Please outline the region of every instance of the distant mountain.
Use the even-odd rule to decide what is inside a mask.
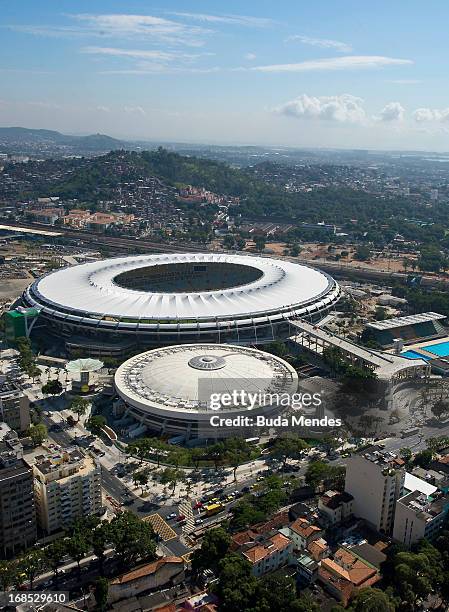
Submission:
[[[32,129],[20,127],[2,127],[0,131],[0,151],[5,153],[38,154],[46,155],[53,154],[88,154],[104,152],[125,148],[134,148],[127,143],[103,134],[97,134],[85,136],[75,136],[63,134],[57,131],[42,129]]]

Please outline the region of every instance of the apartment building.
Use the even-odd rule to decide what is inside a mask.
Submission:
[[[333,525],[338,524],[352,516],[353,512],[353,496],[346,492],[341,492],[330,490],[324,493],[319,499],[318,504],[318,508],[325,517],[329,524]]]
[[[3,558],[11,556],[32,545],[36,540],[36,519],[33,489],[33,477],[32,470],[23,459],[23,450],[16,433],[9,428],[5,423],[0,423],[0,553]]]
[[[378,445],[373,445],[352,456],[348,459],[345,483],[345,491],[353,497],[352,508],[354,515],[367,521],[376,530],[387,534],[392,532],[396,501],[403,495],[404,489],[405,473],[404,462],[384,451]]]
[[[289,538],[279,533],[276,533],[270,537],[262,538],[260,542],[242,551],[242,555],[251,563],[253,574],[257,577],[276,570],[285,565],[290,561],[293,550],[293,543]]]
[[[70,525],[78,518],[92,514],[98,514],[101,510],[102,505],[101,494],[101,466],[91,457],[83,454],[79,449],[70,448],[51,454],[38,456],[33,466],[34,478],[34,493],[39,526],[47,533],[53,533],[65,528]]]
[[[393,533],[393,537],[396,541],[400,542],[409,548],[415,543],[424,538],[430,541],[434,539],[442,527],[449,510],[449,497],[438,493],[430,497],[419,491],[414,491],[402,497],[396,503],[396,508]]]
[[[30,427],[30,415],[29,400],[17,384],[11,381],[4,381],[0,383],[0,421],[7,423],[11,429],[19,433],[23,433]]]

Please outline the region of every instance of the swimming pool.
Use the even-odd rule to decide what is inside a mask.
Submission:
[[[402,357],[405,357],[409,359],[414,359],[419,358],[428,361],[431,359],[429,356],[425,356],[420,354],[413,350],[409,350],[402,353],[401,354]]]
[[[444,357],[449,356],[449,341],[445,341],[447,342],[443,342],[424,347],[422,348],[425,350],[435,355],[440,357]]]

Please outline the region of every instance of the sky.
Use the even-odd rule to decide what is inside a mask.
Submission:
[[[53,129],[72,134],[103,133],[126,139],[201,143],[279,145],[299,147],[389,149],[449,151],[449,39],[448,35],[449,3],[445,0],[378,0],[369,3],[356,0],[38,0],[0,0],[0,125]]]

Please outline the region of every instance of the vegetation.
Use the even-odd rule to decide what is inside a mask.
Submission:
[[[36,446],[40,446],[47,438],[48,434],[47,427],[41,423],[37,423],[39,424],[33,425],[29,428],[28,433],[35,447]]]
[[[102,429],[107,423],[106,418],[101,415],[93,415],[87,420],[85,424],[86,428],[90,430],[93,434],[99,435]]]
[[[62,393],[63,389],[61,382],[57,379],[49,379],[42,387],[42,393],[45,395],[58,395]]]
[[[72,400],[69,407],[77,416],[77,423],[81,417],[79,416],[85,415],[89,407],[90,403],[88,400],[79,396],[75,396]]]

